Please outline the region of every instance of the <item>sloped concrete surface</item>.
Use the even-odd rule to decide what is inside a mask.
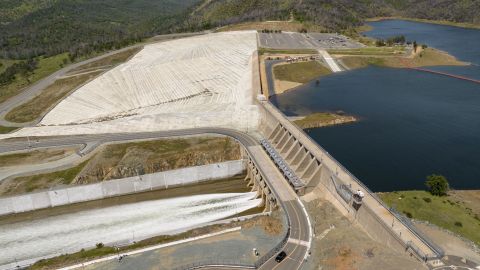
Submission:
[[[58,135],[117,132],[148,131],[210,126],[235,127],[241,130],[245,130],[258,124],[258,113],[253,103],[252,79],[253,55],[257,48],[255,31],[217,33],[148,45],[129,61],[107,72],[80,88],[60,103],[44,117],[37,127],[25,128],[15,133],[1,136],[10,137],[32,135]]]

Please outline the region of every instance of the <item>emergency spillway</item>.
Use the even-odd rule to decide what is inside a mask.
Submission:
[[[249,193],[230,193],[199,195],[141,202],[90,210],[44,218],[44,219],[24,221],[10,224],[0,225],[0,266],[20,261],[52,256],[60,254],[76,252],[83,248],[92,248],[97,243],[103,243],[107,245],[119,244],[137,241],[157,235],[171,234],[209,222],[225,218],[258,206],[261,202],[253,191]]]

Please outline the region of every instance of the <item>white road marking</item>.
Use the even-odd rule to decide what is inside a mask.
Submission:
[[[120,254],[121,255],[133,255],[145,252],[159,249],[167,247],[185,243],[203,239],[227,233],[234,232],[241,230],[241,227],[234,227],[236,228],[229,229],[214,233],[199,236],[181,240],[168,243],[164,244],[161,244],[149,247]],[[58,269],[59,270],[68,270],[75,269],[90,265],[101,262],[117,259],[119,257],[116,255],[110,256],[94,260],[83,263],[70,266]]]

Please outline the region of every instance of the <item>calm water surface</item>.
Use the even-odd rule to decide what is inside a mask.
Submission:
[[[308,84],[298,90],[273,97],[272,102],[288,115],[306,114],[311,112],[340,110],[359,116],[362,120],[356,124],[308,130],[310,136],[321,145],[374,191],[384,191],[410,189],[424,189],[423,183],[426,176],[433,173],[439,173],[448,177],[452,186],[458,189],[469,189],[480,188],[480,85],[474,83],[437,75],[410,70],[372,67],[335,74],[321,79],[320,85]],[[401,34],[405,35],[408,39],[447,51],[460,59],[475,64],[468,67],[437,67],[431,68],[480,79],[480,46],[472,46],[480,43],[480,31],[437,25],[393,20],[371,23],[375,28],[366,35],[383,38]]]

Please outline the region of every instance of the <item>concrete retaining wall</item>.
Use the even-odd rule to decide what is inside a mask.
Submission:
[[[313,155],[322,165],[320,171],[313,175],[313,179],[302,179],[307,185],[310,191],[318,185],[312,185],[320,183],[322,186],[321,190],[327,193],[338,202],[337,207],[341,205],[340,210],[346,213],[348,217],[357,221],[373,239],[380,241],[397,250],[405,250],[408,245],[418,250],[417,254],[420,258],[425,255],[432,256],[433,251],[427,243],[429,240],[423,235],[419,236],[415,234],[411,228],[404,224],[389,211],[362,183],[351,174],[323,149],[315,144],[311,139],[298,128],[291,123],[274,107],[269,103],[264,103],[260,105],[261,125],[259,126],[261,133],[275,144],[277,149],[283,149],[288,142],[288,138],[293,136],[296,140],[298,147],[306,149],[307,153],[300,153],[293,157],[288,151],[282,154],[290,157],[287,161],[300,168],[304,165],[298,165],[310,155]],[[336,182],[349,186],[351,190],[361,189],[366,196],[363,201],[363,204],[357,212],[352,206],[341,198],[335,189],[335,185],[332,182],[332,175]],[[391,228],[392,221],[395,220],[395,228]],[[302,173],[302,170],[296,169],[296,173]],[[281,129],[279,123],[283,126]]]
[[[245,170],[246,166],[244,160],[235,160],[226,162],[180,169],[144,175],[137,177],[130,177],[116,180],[112,180],[93,184],[46,191],[5,198],[0,198],[0,216],[10,214],[76,203],[141,192],[153,190],[164,189],[212,180],[226,178],[240,174]]]

